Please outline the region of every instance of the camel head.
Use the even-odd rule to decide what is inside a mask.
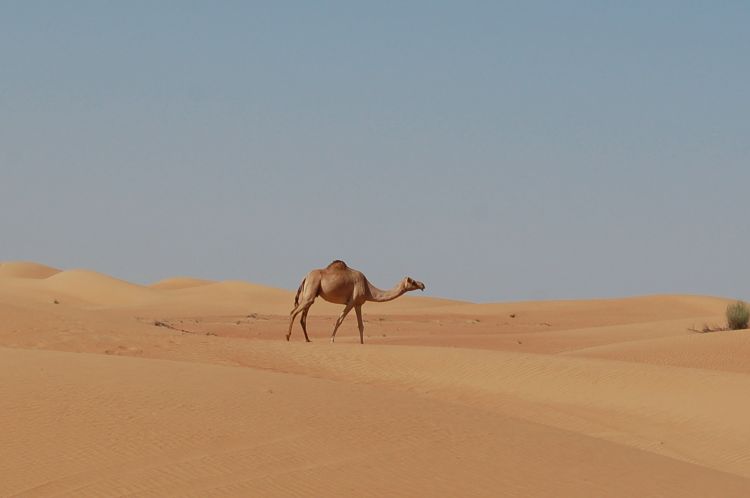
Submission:
[[[415,280],[410,277],[405,277],[402,281],[403,288],[407,291],[420,290],[424,291],[425,285],[421,282]]]

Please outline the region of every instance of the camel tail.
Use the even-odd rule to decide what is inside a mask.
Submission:
[[[297,291],[295,298],[294,304],[295,308],[298,306],[299,302],[299,297],[306,281],[306,278],[304,278],[301,283]]]

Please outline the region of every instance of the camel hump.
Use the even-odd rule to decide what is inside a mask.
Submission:
[[[346,269],[348,268],[345,262],[341,260],[334,260],[328,265],[326,269]]]

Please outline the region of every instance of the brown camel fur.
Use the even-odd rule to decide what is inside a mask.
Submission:
[[[363,332],[364,328],[361,310],[362,305],[368,301],[383,302],[393,300],[407,292],[419,289],[424,291],[425,285],[408,277],[401,280],[393,289],[386,291],[381,290],[372,285],[361,272],[350,268],[342,260],[336,260],[323,269],[316,269],[309,272],[300,285],[295,298],[294,308],[290,313],[289,329],[285,339],[289,341],[296,316],[301,313],[300,321],[306,341],[310,342],[306,328],[306,320],[308,312],[315,299],[319,296],[328,302],[345,305],[344,309],[335,324],[330,342],[334,342],[337,330],[349,312],[354,308],[357,316],[360,337],[360,341],[363,345]]]

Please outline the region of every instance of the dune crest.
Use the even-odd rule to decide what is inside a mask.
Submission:
[[[0,263],[0,278],[15,278],[38,279],[44,279],[61,272],[61,270],[37,263],[20,261],[4,262]]]
[[[216,283],[215,281],[188,277],[171,277],[159,281],[149,285],[148,287],[161,290],[176,290],[201,286]]]
[[[58,273],[44,280],[45,288],[95,304],[106,306],[115,306],[141,303],[145,304],[159,296],[157,290],[135,284],[100,273],[94,271],[82,269],[73,269]]]

